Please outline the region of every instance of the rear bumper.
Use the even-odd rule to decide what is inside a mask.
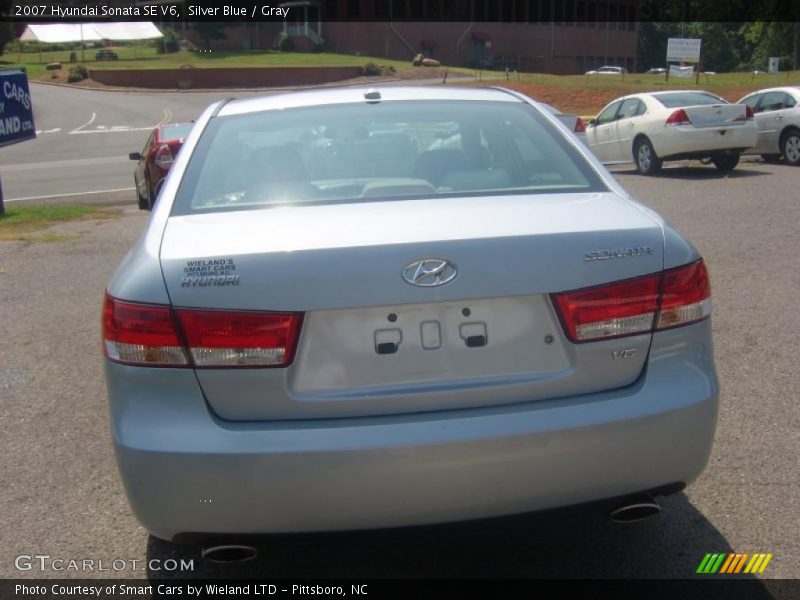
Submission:
[[[753,122],[747,124],[728,127],[696,128],[689,126],[681,126],[671,127],[661,135],[653,136],[654,148],[658,156],[665,159],[682,158],[688,156],[703,156],[710,152],[725,150],[737,150],[741,151],[754,145],[757,140],[757,128]],[[719,131],[725,131],[724,136]]]
[[[695,479],[707,464],[716,425],[718,391],[710,339],[710,321],[655,335],[647,371],[630,387],[609,392],[499,407],[388,417],[265,423],[236,423],[220,421],[209,412],[190,370],[146,369],[106,364],[114,442],[120,470],[132,508],[143,525],[155,535],[169,540],[180,533],[244,534],[341,530],[412,525],[505,515],[599,500]]]

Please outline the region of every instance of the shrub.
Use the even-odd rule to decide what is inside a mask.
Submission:
[[[362,76],[380,76],[391,75],[396,72],[394,67],[390,65],[381,65],[371,62],[370,62],[362,67]]]
[[[88,68],[84,65],[77,65],[69,68],[67,79],[68,83],[75,83],[83,80],[89,78]]]
[[[325,42],[315,43],[312,49],[313,54],[314,53],[322,53],[326,52],[326,47]]]

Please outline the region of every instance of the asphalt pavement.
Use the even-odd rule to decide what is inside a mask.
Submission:
[[[80,577],[87,573],[18,571],[13,562],[20,554],[47,554],[53,557],[129,561],[124,571],[89,574],[93,576],[160,577],[165,573],[148,567],[145,560],[175,557],[194,560],[194,570],[178,576],[345,577],[691,577],[706,552],[767,552],[775,554],[762,578],[800,578],[800,374],[796,367],[800,334],[800,273],[796,267],[800,213],[798,168],[749,160],[728,176],[696,163],[668,167],[660,177],[642,177],[623,167],[613,171],[626,188],[675,224],[697,246],[707,261],[712,281],[716,356],[722,391],[718,431],[708,470],[684,492],[665,499],[663,515],[636,525],[613,524],[595,506],[478,522],[390,531],[273,538],[259,541],[260,557],[243,565],[223,567],[202,561],[196,548],[178,546],[149,537],[131,514],[116,470],[109,432],[100,346],[100,313],[103,291],[115,268],[145,226],[147,214],[125,207],[116,219],[61,224],[56,231],[73,236],[52,243],[0,242],[0,306],[3,316],[0,343],[0,415],[2,422],[0,485],[0,577]],[[142,133],[98,134],[69,136],[60,156],[44,144],[41,155],[27,149],[14,165],[63,161],[71,139],[113,140]],[[151,95],[150,113],[164,105],[166,95]],[[95,114],[113,114],[113,99]],[[193,98],[198,109],[213,98]],[[21,183],[30,170],[17,169]],[[6,176],[3,150],[1,172]]]

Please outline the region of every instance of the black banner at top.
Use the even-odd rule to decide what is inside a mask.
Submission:
[[[153,21],[160,22],[201,21],[246,23],[283,21],[296,22],[311,19],[323,22],[348,21],[493,22],[547,24],[564,24],[586,22],[609,22],[628,23],[656,21],[688,22],[697,21],[735,22],[750,21],[800,21],[800,0],[637,0],[302,0],[224,0],[220,2],[213,0],[149,0],[141,1],[123,0],[89,1],[5,0],[0,2],[4,19],[29,23],[107,21]]]

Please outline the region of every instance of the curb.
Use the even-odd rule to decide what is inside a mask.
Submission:
[[[413,79],[392,78],[388,79],[380,78],[370,78],[364,81],[343,80],[339,82],[332,82],[321,84],[314,84],[302,86],[292,86],[237,88],[206,88],[184,89],[171,89],[128,87],[90,87],[76,86],[69,84],[35,80],[31,80],[30,84],[38,84],[84,91],[94,91],[124,93],[182,93],[238,92],[281,91],[291,91],[318,88],[341,87],[352,87],[372,84],[407,82],[413,82]],[[454,78],[456,82],[462,78]]]

